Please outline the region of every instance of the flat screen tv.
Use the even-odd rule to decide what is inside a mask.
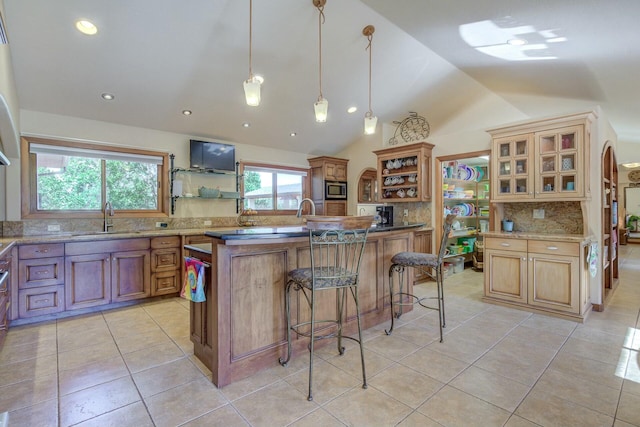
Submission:
[[[233,145],[214,142],[210,142],[194,140],[190,140],[190,168],[193,169],[215,171],[235,171],[235,148]]]

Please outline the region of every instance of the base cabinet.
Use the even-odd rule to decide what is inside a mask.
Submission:
[[[11,304],[12,265],[15,257],[15,248],[4,250],[0,256],[0,350],[2,347],[9,328]]]
[[[142,250],[140,251],[133,251],[119,252],[111,254],[111,294],[112,302],[121,302],[136,299],[151,297],[150,267],[150,254],[148,250]]]
[[[18,250],[18,313],[20,318],[32,317],[64,311],[64,243],[48,243],[46,244],[32,244],[20,246]]]
[[[432,230],[422,230],[414,232],[414,250],[415,252],[431,254],[432,252]],[[414,271],[414,282],[422,281],[428,279],[428,276],[417,269],[413,269]]]
[[[486,265],[484,271],[485,300],[510,303],[582,319],[590,307],[588,281],[586,275],[585,248],[586,242],[569,242],[565,241],[485,237],[485,253]]]
[[[65,262],[65,308],[69,310],[84,308],[107,304],[111,302],[111,294],[110,289],[111,279],[110,254],[101,254],[95,254],[67,256]]]
[[[151,239],[151,296],[164,295],[180,292],[181,280],[181,238],[178,236],[170,236],[168,237],[160,237]]]

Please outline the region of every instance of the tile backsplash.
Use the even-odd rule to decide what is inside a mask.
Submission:
[[[510,219],[514,222],[514,231],[548,234],[583,234],[583,219],[582,210],[580,202],[528,202],[526,203],[504,203],[504,217]],[[544,210],[544,219],[533,218],[533,209],[540,209]]]

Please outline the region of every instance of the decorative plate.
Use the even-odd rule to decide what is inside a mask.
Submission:
[[[632,182],[640,182],[640,169],[636,169],[629,172],[628,177],[629,181]]]

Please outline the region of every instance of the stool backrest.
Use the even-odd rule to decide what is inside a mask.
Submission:
[[[311,269],[313,276],[313,288],[330,288],[357,285],[360,267],[368,233],[368,229],[352,229],[344,230],[310,230],[309,235],[311,254]]]
[[[438,254],[438,263],[441,263],[445,255],[446,249],[446,243],[452,228],[453,221],[455,220],[456,216],[455,214],[450,214],[446,216],[445,221],[443,225],[443,232]]]

